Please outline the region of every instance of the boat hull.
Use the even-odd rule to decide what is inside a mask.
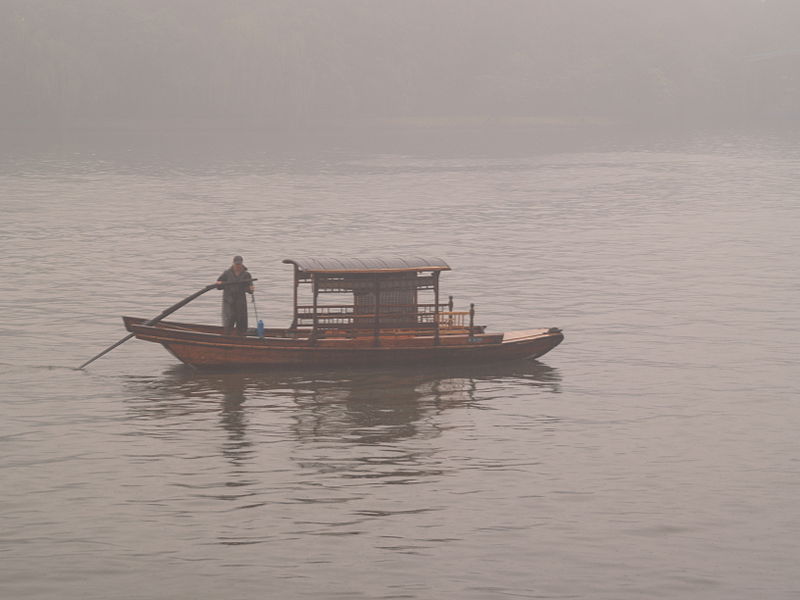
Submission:
[[[219,327],[163,322],[153,325],[146,325],[143,319],[123,317],[127,329],[140,339],[159,343],[180,361],[200,369],[295,367],[366,366],[372,365],[484,363],[537,358],[556,347],[564,338],[563,333],[556,329],[527,330],[503,334],[443,335],[437,340],[432,336],[394,336],[322,339],[318,340],[300,336],[290,330],[269,330],[264,338],[253,336],[225,336]]]

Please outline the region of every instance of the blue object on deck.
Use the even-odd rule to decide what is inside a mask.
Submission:
[[[257,325],[257,333],[258,337],[264,337],[264,324],[263,320],[258,320]]]

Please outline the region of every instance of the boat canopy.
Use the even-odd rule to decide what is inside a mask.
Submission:
[[[295,265],[297,269],[306,273],[332,274],[357,273],[387,273],[441,271],[450,270],[449,266],[442,258],[432,257],[398,257],[370,258],[335,258],[331,257],[313,258],[284,259],[283,263]]]
[[[335,258],[331,257],[284,259],[284,263],[294,265],[294,316],[291,328],[312,327],[312,337],[319,338],[329,333],[356,335],[371,332],[377,345],[382,331],[387,329],[408,331],[424,330],[439,338],[441,315],[447,314],[449,320],[453,315],[452,298],[446,303],[440,302],[439,291],[440,272],[450,270],[449,265],[439,257],[395,256],[379,258]],[[336,304],[322,303],[322,295],[331,298],[331,294],[338,294],[332,299]],[[432,297],[420,302],[420,292],[432,293]],[[300,298],[302,286],[304,299]]]

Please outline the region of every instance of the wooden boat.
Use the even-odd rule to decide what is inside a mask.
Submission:
[[[182,362],[198,368],[265,368],[281,366],[311,367],[411,364],[482,363],[541,357],[565,339],[559,328],[521,330],[502,333],[487,333],[484,326],[476,325],[474,305],[467,311],[455,311],[452,295],[445,304],[440,302],[439,281],[441,272],[451,268],[440,258],[412,257],[383,259],[287,259],[282,262],[294,265],[294,314],[289,328],[265,328],[262,335],[254,328],[245,335],[226,335],[222,327],[166,321],[149,324],[145,318],[123,317],[126,329],[139,339],[159,343]],[[332,298],[333,302],[322,304],[321,296]]]

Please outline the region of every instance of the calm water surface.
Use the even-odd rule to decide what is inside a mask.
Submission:
[[[319,152],[256,153],[243,157],[167,155],[162,148],[4,155],[0,163],[1,387],[0,455],[0,597],[20,599],[197,598],[704,598],[800,598],[800,444],[798,440],[800,149],[796,138],[709,136],[702,138],[512,154]],[[479,322],[494,330],[561,326],[567,341],[539,361],[480,368],[206,374],[186,370],[157,345],[132,340],[81,372],[73,368],[124,335],[120,314],[150,317],[212,281],[240,253],[257,278],[258,314],[274,327],[290,321],[291,271],[280,259],[303,256],[412,254],[442,256],[455,268],[442,281],[460,309],[475,301]],[[176,314],[183,319],[217,322],[219,297],[212,291]]]

